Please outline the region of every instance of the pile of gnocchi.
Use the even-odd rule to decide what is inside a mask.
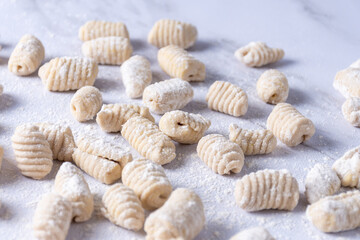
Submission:
[[[90,21],[81,26],[79,33],[84,57],[57,57],[40,66],[45,56],[45,50],[40,40],[31,34],[23,36],[11,54],[8,64],[9,71],[20,76],[27,76],[38,70],[38,75],[47,90],[59,92],[77,90],[70,101],[70,111],[76,121],[85,122],[94,119],[103,131],[109,133],[119,133],[142,157],[135,160],[127,148],[84,133],[74,138],[72,131],[68,126],[50,123],[29,123],[18,126],[11,139],[18,169],[24,176],[38,180],[50,173],[55,159],[63,162],[56,176],[52,192],[43,195],[37,206],[33,220],[33,234],[38,239],[65,239],[72,221],[83,222],[90,219],[94,210],[94,199],[82,172],[105,184],[111,185],[102,197],[101,213],[111,222],[123,228],[133,231],[144,229],[149,240],[194,239],[205,226],[205,210],[201,198],[191,189],[173,188],[162,166],[176,159],[176,147],[173,141],[183,144],[196,144],[197,155],[214,173],[222,175],[242,172],[245,156],[270,153],[276,148],[278,140],[290,147],[296,146],[309,139],[315,134],[314,123],[286,101],[289,94],[289,85],[286,76],[276,69],[267,70],[258,79],[256,88],[259,98],[266,103],[275,105],[267,120],[267,129],[244,129],[236,124],[229,125],[229,135],[205,134],[212,121],[201,115],[180,110],[193,100],[194,92],[191,82],[205,81],[206,75],[206,65],[185,50],[196,44],[198,30],[191,24],[175,20],[163,19],[156,22],[148,35],[148,42],[159,48],[157,56],[159,67],[172,78],[152,84],[152,73],[149,60],[139,55],[132,56],[133,50],[126,25],[120,22]],[[305,194],[309,205],[306,211],[308,220],[322,232],[338,232],[360,227],[360,191],[349,191],[335,196],[341,186],[360,188],[360,170],[354,167],[360,164],[360,146],[347,152],[330,167],[324,164],[316,164],[309,172],[305,181]],[[235,183],[234,200],[241,209],[250,212],[272,209],[292,211],[297,205],[299,200],[299,184],[287,169],[279,170],[264,169],[244,176]],[[208,90],[206,99],[209,109],[237,117],[245,115],[248,109],[248,95],[241,87],[226,81],[215,81]],[[348,68],[337,73],[333,86],[347,98],[342,108],[345,119],[355,126],[360,126],[360,59]],[[102,92],[93,86],[99,71],[98,64],[121,65],[121,74],[127,97],[132,98],[142,98],[143,106],[121,103],[103,104]],[[234,52],[235,58],[249,67],[259,67],[281,60],[284,56],[284,49],[268,47],[264,42],[252,42]],[[274,239],[266,228],[254,227],[236,234],[231,240],[249,239],[254,240]],[[157,126],[153,114],[163,115]],[[4,149],[0,147],[0,167]],[[145,210],[153,212],[145,219]],[[0,84],[0,94],[4,90]]]

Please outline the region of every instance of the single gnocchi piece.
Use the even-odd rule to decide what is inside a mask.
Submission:
[[[73,159],[76,165],[88,174],[103,183],[107,184],[111,184],[121,178],[122,170],[120,164],[117,163],[104,158],[81,151],[79,148],[75,148],[73,155]]]
[[[148,119],[152,122],[156,122],[154,118],[151,114],[148,107],[138,106],[140,105],[126,104],[106,104],[108,105],[103,105],[100,111],[97,115],[96,121],[103,131],[108,132],[117,132],[121,131],[123,124],[131,118],[137,116],[141,116]]]
[[[236,50],[235,55],[236,58],[247,66],[252,67],[259,67],[272,63],[276,62],[280,60],[284,57],[284,50],[279,48],[271,48],[267,46],[264,42],[250,42],[249,44]]]
[[[148,218],[146,219],[144,229],[147,235],[145,239],[152,240],[184,239],[190,240],[195,238],[200,233],[204,226],[205,222],[204,206],[200,198],[194,191],[184,188],[178,188],[172,193],[170,197],[161,208],[150,214]]]
[[[156,163],[161,165],[166,164],[172,161],[176,157],[175,148],[174,144],[169,137],[162,133],[157,125],[149,120],[140,116],[129,119],[123,126],[121,133],[124,138],[128,141],[133,148],[139,152],[142,156],[151,160]]]
[[[45,50],[43,45],[39,39],[32,35],[27,34],[22,37],[10,56],[8,63],[8,67],[9,71],[17,75],[22,76],[30,75],[37,70],[43,60],[45,56]]]
[[[203,162],[216,173],[223,175],[223,174],[238,173],[241,171],[244,164],[244,155],[242,150],[239,145],[234,143],[227,139],[223,136],[219,134],[210,134],[200,139],[196,149],[198,155]]]
[[[270,153],[276,148],[277,142],[276,138],[271,131],[263,129],[259,130],[249,130],[240,128],[237,124],[231,124],[229,127],[229,140],[239,145],[243,151],[245,155],[249,155],[266,154]]]
[[[360,188],[360,147],[356,147],[346,152],[342,157],[335,161],[332,167],[332,168],[336,173],[340,179],[341,181],[341,185],[345,187],[353,187]]]
[[[312,121],[305,117],[290,104],[286,103],[278,103],[273,109],[267,120],[267,128],[281,141],[288,146],[296,146],[309,139],[314,135],[315,131],[315,127]]]
[[[70,202],[64,198],[57,194],[49,193],[42,196],[41,200],[38,202],[37,206],[33,220],[33,234],[36,239],[47,240],[65,240],[71,223],[72,217],[72,207]]]
[[[84,86],[91,86],[94,84],[96,77],[98,73],[98,67],[97,63],[93,60],[88,58],[72,57],[62,57],[60,58],[55,58],[51,60],[47,63],[40,67],[38,74],[46,88],[50,91],[66,91],[75,90],[79,89]]]
[[[236,204],[243,209],[250,212],[263,210],[265,209],[292,210],[297,206],[299,198],[299,189],[297,181],[287,170],[271,170],[267,169],[255,172],[246,175],[236,182],[235,193]]]
[[[135,55],[127,60],[122,64],[121,69],[122,80],[125,87],[127,96],[131,98],[138,98],[142,96],[145,88],[151,83],[152,79],[152,75],[150,62],[143,56]]]
[[[265,228],[261,227],[254,227],[242,231],[230,238],[230,240],[275,240],[275,239]]]
[[[84,24],[84,25],[80,27],[79,32],[79,39],[83,41],[87,41],[98,38],[103,37],[108,37],[112,36],[119,37],[129,38],[129,34],[127,28],[125,24],[121,22],[96,21],[92,20],[94,21],[89,21]]]
[[[145,218],[145,213],[140,201],[132,189],[120,183],[118,183],[111,186],[105,193],[102,200],[104,207],[102,211],[105,217],[115,224],[130,230],[139,231],[143,226]]]
[[[266,103],[275,104],[286,101],[288,97],[289,91],[288,81],[285,75],[279,71],[275,69],[271,69],[266,71],[260,76],[260,77],[257,82],[256,88],[258,96]]]
[[[53,165],[52,152],[49,144],[44,135],[37,126],[29,124],[25,124],[17,127],[14,134],[11,139],[13,148],[15,155],[17,166],[23,175],[35,179],[41,179],[45,177],[51,170]]]
[[[152,210],[161,207],[167,200],[170,195],[172,191],[172,187],[170,182],[165,174],[164,169],[159,165],[149,160],[143,159],[137,159],[127,164],[124,168],[122,174],[122,181],[124,185],[129,187],[134,190],[135,194],[137,195],[141,202],[143,207],[148,210]]]
[[[327,196],[331,196],[340,190],[341,182],[335,171],[328,166],[324,164],[316,164],[308,173],[305,180],[305,193],[307,200],[310,204],[315,202]]]
[[[190,54],[185,50],[178,46],[174,45],[170,45],[160,49],[157,56],[159,64],[163,71],[167,73],[170,77],[175,78],[179,78],[186,81],[204,81],[206,75],[205,70],[205,65],[200,61],[196,59]]]
[[[121,65],[125,61],[130,58],[133,50],[129,39],[122,37],[101,37],[95,39],[84,42],[82,46],[82,52],[84,56],[94,59],[97,63],[102,64],[117,65]]]
[[[199,114],[195,114],[177,110],[165,113],[161,118],[159,122],[159,129],[173,140],[180,143],[185,144],[193,144],[198,142],[203,136],[205,132],[211,125],[211,121],[205,118]]]
[[[71,203],[72,207],[72,214],[76,222],[82,222],[86,221],[90,219],[94,208],[94,203],[93,196],[85,179],[80,170],[72,164],[68,162],[64,162],[61,166],[57,173],[55,180],[54,187],[54,191],[66,199]]]
[[[196,27],[188,23],[183,22],[175,20],[165,19],[161,19],[155,23],[148,35],[148,42],[156,47],[161,48],[170,45],[175,45],[180,47],[186,49],[194,45],[197,39],[197,31]]]
[[[306,214],[308,218],[313,225],[321,231],[326,232],[337,232],[349,230],[354,229],[360,226],[360,191],[350,191],[334,196],[330,196],[323,198],[318,201],[307,207]]]
[[[132,155],[129,151],[125,149],[120,145],[116,145],[101,138],[83,134],[77,137],[76,142],[77,146],[80,150],[89,154],[104,158],[115,162],[119,163],[122,169],[127,163],[132,161]]]
[[[228,82],[222,81],[215,81],[210,87],[206,96],[206,100],[210,109],[217,111],[234,116],[238,117],[246,114],[248,107],[248,98],[246,93],[239,87],[235,85]]]
[[[360,98],[356,97],[351,97],[347,99],[342,106],[342,112],[345,119],[354,126],[356,127],[360,127]]]
[[[163,114],[169,111],[180,109],[184,108],[192,99],[194,95],[193,89],[189,83],[178,78],[174,78],[167,80],[163,81],[152,84],[146,87],[143,94],[143,101],[144,105],[148,107],[150,111],[159,114]]]
[[[352,64],[347,68],[336,73],[335,78],[333,83],[333,87],[337,90],[346,98],[355,97],[360,98],[360,59]]]
[[[36,124],[39,128],[39,129],[44,135],[49,144],[53,154],[53,159],[61,161],[72,161],[72,154],[75,147],[75,143],[73,135],[70,127],[59,124],[56,124],[45,122]]]
[[[82,122],[93,119],[96,114],[100,111],[102,104],[102,96],[100,91],[96,88],[92,86],[85,86],[81,88],[74,94],[74,95],[71,100],[70,107],[71,112],[73,116],[77,121]]]

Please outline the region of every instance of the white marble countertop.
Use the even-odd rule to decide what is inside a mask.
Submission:
[[[316,127],[316,134],[306,143],[291,149],[280,143],[274,152],[265,156],[246,157],[243,172],[229,176],[220,176],[213,173],[196,155],[195,146],[177,146],[177,159],[163,167],[174,187],[187,187],[195,190],[203,200],[206,212],[206,226],[196,239],[227,239],[238,231],[253,226],[263,225],[278,239],[360,239],[360,229],[336,234],[323,234],[313,227],[305,217],[304,178],[309,168],[318,162],[331,164],[347,150],[360,144],[359,130],[347,123],[341,113],[341,106],[345,99],[333,89],[332,84],[335,73],[360,58],[359,1],[310,1],[306,0],[292,1],[268,1],[264,0],[242,1],[146,1],[58,1],[5,0],[0,2],[0,44],[4,47],[0,53],[0,82],[4,87],[4,93],[0,98],[0,145],[5,146],[5,158],[0,174],[0,201],[4,204],[0,210],[0,239],[28,239],[31,234],[31,223],[36,204],[42,194],[50,191],[59,163],[55,162],[53,170],[44,180],[37,181],[23,177],[15,167],[10,138],[16,126],[23,123],[45,121],[67,123],[75,132],[87,130],[100,134],[108,139],[126,144],[119,134],[103,134],[94,121],[81,124],[72,119],[69,109],[69,102],[74,92],[59,93],[47,92],[36,73],[28,77],[18,77],[7,71],[7,61],[13,48],[23,34],[30,33],[42,40],[46,50],[46,61],[57,56],[81,56],[81,42],[77,36],[79,27],[89,19],[123,21],[128,27],[135,54],[142,54],[151,60],[154,80],[159,81],[169,77],[159,69],[156,59],[157,49],[146,42],[146,37],[154,22],[161,18],[170,18],[191,22],[198,28],[199,38],[195,46],[190,49],[191,53],[204,62],[207,68],[207,77],[204,83],[192,83],[195,91],[195,99],[183,110],[200,113],[213,121],[208,133],[221,133],[227,135],[229,123],[234,123],[251,128],[265,127],[266,120],[273,107],[262,102],[256,95],[255,86],[257,79],[263,71],[269,68],[276,68],[285,73],[289,80],[290,90],[288,101],[313,121]],[[299,204],[293,212],[275,211],[263,211],[255,213],[247,213],[236,206],[233,195],[235,181],[245,174],[266,168],[279,169],[286,168],[298,179],[301,193]],[[204,99],[208,88],[212,82],[220,79],[236,83],[249,94],[249,112],[243,117],[237,118],[208,110]],[[115,226],[95,212],[91,220],[81,224],[73,223],[66,239],[144,239],[145,232],[134,233]],[[270,46],[283,48],[286,52],[284,60],[263,68],[254,69],[246,67],[237,61],[232,54],[237,48],[257,40],[266,41]],[[126,102],[141,103],[141,100],[129,100],[125,95],[118,67],[102,66],[95,84],[102,92],[105,103]],[[106,186],[87,176],[91,188],[98,203]]]

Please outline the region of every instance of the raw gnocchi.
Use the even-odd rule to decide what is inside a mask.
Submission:
[[[127,60],[122,64],[121,69],[122,80],[125,87],[127,96],[131,98],[138,98],[142,96],[145,88],[151,83],[152,79],[152,75],[150,62],[143,56],[135,55]]]
[[[35,36],[27,34],[22,37],[19,42],[16,46],[9,59],[8,66],[9,71],[17,75],[22,76],[29,75],[36,71],[45,57],[45,52],[44,47],[40,40],[35,37]]]
[[[291,105],[287,103],[278,103],[273,109],[267,120],[267,127],[277,138],[288,146],[295,146],[309,139],[314,135],[315,131],[315,127],[311,120],[305,117]]]
[[[102,200],[104,207],[102,211],[105,217],[115,224],[130,230],[139,231],[143,226],[145,217],[145,213],[140,201],[132,189],[120,183],[117,183],[108,188],[103,197]]]
[[[272,152],[276,148],[277,142],[276,138],[271,131],[263,129],[259,130],[249,130],[240,128],[237,124],[231,124],[229,127],[229,140],[239,145],[243,151],[245,155],[267,154]]]
[[[38,74],[46,88],[50,91],[66,91],[75,90],[79,89],[84,86],[92,86],[98,73],[98,67],[97,63],[93,60],[88,58],[72,57],[62,57],[60,58],[55,58],[51,60],[47,63],[40,67]]]
[[[312,223],[315,227],[324,232],[337,232],[349,230],[354,229],[360,226],[360,191],[350,191],[334,196],[330,196],[323,198],[318,201],[307,207],[306,214],[308,218]]]
[[[155,23],[148,35],[148,42],[156,47],[161,48],[170,45],[176,45],[180,47],[185,49],[190,47],[194,45],[197,39],[197,31],[196,27],[188,23],[183,22],[175,20],[165,19],[161,19]]]
[[[250,42],[249,44],[236,50],[235,55],[236,58],[247,66],[252,67],[260,67],[268,64],[273,63],[278,61],[284,57],[284,50],[283,50],[279,48],[271,48],[267,46],[264,42]]]
[[[108,105],[103,105],[101,110],[97,115],[96,121],[103,131],[108,132],[117,132],[121,131],[123,124],[131,118],[139,115],[146,118],[152,122],[156,122],[154,118],[149,111],[149,108],[137,105],[129,104],[106,104]]]
[[[346,152],[342,157],[335,161],[332,167],[332,168],[336,173],[340,179],[341,181],[341,185],[345,187],[353,187],[360,188],[360,147],[356,147]]]
[[[360,98],[360,65],[359,60],[352,64],[347,68],[338,72],[337,73],[334,80],[333,85],[333,87],[337,90],[346,98],[355,97]]]
[[[360,98],[356,97],[351,97],[347,99],[342,106],[342,112],[345,119],[354,126],[356,127],[360,127]]]
[[[172,139],[177,142],[184,144],[193,144],[198,142],[203,136],[205,131],[210,127],[211,123],[210,121],[199,114],[195,114],[177,110],[165,113],[161,118],[159,122],[159,126],[160,130]]]
[[[238,117],[243,115],[247,113],[248,107],[248,98],[246,93],[239,87],[235,85],[228,82],[222,81],[215,81],[210,87],[206,96],[206,100],[210,109],[217,111],[234,116]]]
[[[70,202],[64,198],[59,195],[52,193],[44,194],[41,199],[38,203],[33,220],[33,234],[36,239],[47,240],[65,240],[71,223],[72,217],[72,207]]]
[[[244,155],[242,150],[239,145],[236,144],[227,139],[223,136],[219,134],[210,134],[200,139],[196,149],[199,157],[210,168],[216,173],[223,175],[223,174],[238,173],[241,171],[244,164]]]
[[[64,162],[61,166],[56,175],[54,185],[54,191],[63,197],[71,203],[72,207],[72,214],[76,222],[83,222],[89,220],[92,214],[94,207],[94,203],[93,196],[85,179],[80,170],[72,164],[68,162]]]
[[[72,161],[72,155],[73,151],[76,146],[75,145],[74,138],[70,127],[61,125],[62,124],[56,124],[44,122],[45,123],[40,123],[36,124],[41,132],[43,133],[50,146],[53,155],[53,159],[64,161]]]
[[[128,141],[133,148],[139,152],[142,156],[147,158],[160,165],[166,164],[172,161],[176,156],[174,143],[172,142],[170,138],[160,131],[157,125],[149,120],[140,116],[129,119],[123,126],[121,133],[124,138]]]
[[[124,168],[122,174],[122,180],[124,185],[129,187],[134,190],[135,194],[139,197],[143,207],[148,210],[152,210],[161,207],[167,200],[170,195],[172,191],[172,187],[170,182],[165,174],[164,169],[159,165],[149,160],[143,159],[137,159],[127,164]]]
[[[170,197],[161,208],[150,214],[150,216],[146,219],[144,229],[147,235],[145,239],[152,240],[184,239],[190,240],[195,238],[200,233],[204,226],[205,222],[204,206],[200,198],[194,191],[183,188],[178,188],[172,193]]]
[[[275,69],[271,69],[264,72],[257,81],[256,88],[258,96],[265,102],[268,103],[275,104],[286,101],[288,97],[289,91],[288,81],[285,75],[279,71]]]
[[[169,111],[180,109],[184,108],[192,99],[194,95],[193,89],[189,83],[178,78],[174,78],[172,79],[166,80],[152,84],[146,87],[143,93],[143,101],[144,105],[148,107],[150,111],[159,114],[163,114]]]
[[[275,240],[275,239],[265,228],[261,227],[254,227],[242,231],[237,234],[231,238],[229,239],[232,240]]]
[[[85,41],[86,41],[102,37],[108,37],[112,36],[129,38],[129,34],[127,28],[125,24],[121,22],[117,22],[97,21],[89,21],[79,28],[79,36],[80,40]]]
[[[204,81],[206,75],[205,70],[205,65],[200,61],[195,58],[185,50],[175,45],[170,45],[160,49],[157,56],[159,64],[163,71],[167,73],[170,77],[175,78],[179,78],[186,81]]]
[[[96,88],[92,86],[85,86],[81,88],[74,94],[74,95],[71,100],[70,107],[71,112],[73,116],[77,121],[82,122],[93,119],[96,114],[100,111],[102,104],[102,96],[100,91]]]
[[[246,175],[236,182],[235,195],[236,202],[238,206],[247,211],[258,211],[266,209],[292,210],[297,206],[299,198],[299,189],[297,181],[287,170],[272,170],[267,169],[255,172]]]
[[[14,134],[11,139],[13,148],[15,155],[17,166],[23,175],[35,179],[41,179],[45,177],[51,170],[53,165],[52,152],[49,144],[44,135],[37,126],[29,124],[25,124],[17,127]]]
[[[335,193],[340,190],[341,182],[335,171],[334,171],[328,166],[324,164],[316,164],[308,173],[305,180],[305,194],[308,202],[313,203],[327,196],[333,195]]]
[[[102,37],[84,42],[82,46],[82,52],[84,56],[94,59],[97,63],[101,64],[120,65],[125,61],[130,58],[133,50],[129,39],[122,37]]]

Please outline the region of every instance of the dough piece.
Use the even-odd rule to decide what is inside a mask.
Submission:
[[[314,135],[315,131],[315,127],[311,120],[305,117],[291,105],[287,103],[278,103],[273,109],[267,120],[267,128],[281,141],[288,146],[295,146],[309,139]]]
[[[36,239],[47,240],[65,240],[69,229],[72,218],[72,207],[70,202],[64,198],[59,195],[53,193],[49,193],[42,196],[41,200],[38,202],[37,206],[33,220],[33,234]]]
[[[229,140],[239,145],[242,149],[245,155],[249,155],[266,154],[270,153],[276,148],[277,142],[276,138],[271,131],[265,129],[257,130],[249,130],[240,128],[237,124],[231,124],[229,127]]]
[[[89,154],[80,150],[81,149],[75,148],[73,155],[73,159],[76,165],[88,174],[103,183],[107,184],[111,184],[121,178],[121,167],[118,163],[108,160],[104,158]]]
[[[44,47],[39,39],[32,35],[27,34],[22,37],[19,42],[16,46],[11,55],[8,62],[8,67],[9,71],[17,75],[22,76],[30,75],[37,70],[45,56],[45,52]]]
[[[340,179],[341,181],[341,185],[344,187],[353,187],[360,188],[360,147],[356,147],[348,151],[339,159],[335,161],[332,167],[332,168],[336,173]]]
[[[275,104],[286,101],[288,97],[289,90],[288,81],[285,75],[279,71],[275,69],[271,69],[266,71],[260,76],[260,77],[257,82],[256,88],[258,96],[266,103]]]
[[[335,194],[336,192],[340,190],[341,182],[335,171],[334,171],[328,166],[324,164],[316,164],[309,172],[306,177],[305,182],[305,194],[307,199],[310,204],[315,202],[322,198]]]
[[[170,45],[160,49],[158,52],[158,62],[163,71],[173,78],[179,78],[186,81],[204,81],[206,75],[205,70],[205,65],[190,54],[185,50],[175,45]]]
[[[38,74],[46,88],[50,91],[66,91],[75,90],[79,89],[84,86],[92,86],[98,73],[98,67],[97,63],[93,60],[88,58],[72,57],[63,57],[59,58],[55,58],[44,64],[39,70]]]
[[[44,135],[49,144],[53,154],[53,159],[61,161],[72,161],[72,154],[74,150],[75,146],[74,138],[70,127],[61,125],[62,124],[56,124],[44,122],[45,123],[39,123],[35,125],[39,127],[39,129]]]
[[[129,119],[123,126],[121,133],[124,138],[128,141],[133,148],[139,152],[142,156],[151,160],[156,163],[161,165],[166,164],[172,161],[176,156],[174,143],[172,142],[170,138],[160,131],[157,125],[149,120],[140,116]]]
[[[121,69],[122,80],[125,87],[127,96],[131,98],[137,98],[141,97],[145,88],[151,83],[152,79],[152,75],[150,62],[143,56],[135,55],[130,58],[123,63]]]
[[[12,145],[15,155],[17,166],[23,175],[35,179],[41,179],[45,177],[51,170],[53,165],[52,154],[51,148],[44,135],[37,126],[29,124],[25,124],[17,127],[14,134],[11,139],[12,141]]]
[[[210,168],[216,173],[223,175],[224,174],[230,174],[230,172],[237,173],[241,171],[244,164],[244,155],[242,150],[239,145],[236,144],[227,139],[223,136],[219,134],[211,134],[202,138],[199,142],[196,149],[199,157],[204,161],[206,165]]]
[[[148,210],[152,210],[161,207],[169,197],[172,191],[172,187],[170,182],[165,174],[164,169],[159,165],[149,160],[143,159],[137,159],[127,164],[124,168],[122,174],[122,181],[124,185],[129,187],[134,190],[135,194],[137,195],[141,202],[143,207]]]
[[[165,113],[161,118],[159,122],[159,129],[173,140],[183,144],[193,144],[198,142],[203,136],[205,132],[211,125],[211,121],[205,118],[199,114],[195,114],[177,110]]]
[[[94,59],[97,63],[101,64],[120,65],[125,61],[130,58],[133,50],[129,39],[122,37],[102,37],[84,42],[82,46],[82,52],[84,56]]]
[[[96,114],[100,111],[102,104],[102,96],[100,91],[96,88],[92,86],[84,86],[75,93],[71,100],[70,107],[71,112],[73,116],[77,121],[81,122],[93,119]]]
[[[323,198],[309,206],[306,211],[306,215],[313,225],[321,231],[326,232],[337,232],[349,230],[354,229],[360,226],[360,191],[349,191],[335,196],[330,196]]]
[[[137,105],[129,104],[106,104],[108,105],[103,105],[101,111],[97,115],[96,121],[103,131],[108,132],[117,132],[121,131],[123,124],[132,117],[137,116],[141,116],[153,122],[155,122],[154,118],[149,111],[149,108]]]
[[[267,169],[255,172],[246,175],[236,182],[235,195],[236,203],[243,209],[250,212],[263,210],[265,209],[292,210],[297,206],[299,198],[299,188],[296,179],[286,170],[274,170]]]
[[[108,188],[104,195],[102,199],[103,204],[105,208],[102,211],[105,217],[115,224],[130,230],[139,231],[143,226],[145,218],[145,213],[140,201],[132,189],[120,183],[117,183]]]
[[[168,200],[161,208],[150,214],[150,215],[146,220],[144,229],[147,234],[146,239],[151,240],[185,239],[189,240],[193,239],[200,233],[204,226],[205,222],[204,206],[199,196],[191,190],[183,188],[178,188],[173,192]]]
[[[236,58],[247,66],[250,67],[260,67],[268,64],[273,63],[278,61],[284,57],[284,50],[283,50],[279,48],[271,48],[267,46],[264,42],[250,42],[249,44],[236,50],[235,55]]]
[[[132,161],[132,154],[127,150],[125,150],[121,145],[116,145],[101,138],[89,136],[90,135],[81,135],[77,137],[76,142],[77,146],[80,150],[89,154],[104,158],[115,162],[119,163],[122,169],[127,163]]]
[[[156,47],[161,48],[170,45],[176,45],[182,48],[186,49],[194,45],[197,39],[197,31],[196,27],[188,23],[183,22],[175,20],[165,19],[161,19],[156,22],[152,28],[148,35],[148,42]]]
[[[261,227],[253,227],[242,231],[232,237],[230,240],[275,240],[275,239],[265,228]]]
[[[84,24],[84,25],[80,27],[79,32],[79,39],[83,41],[86,41],[102,37],[108,37],[112,36],[119,37],[129,38],[129,34],[127,28],[125,24],[121,22],[96,21],[92,20],[94,21],[89,21]]]
[[[149,108],[151,112],[158,114],[163,114],[169,111],[180,109],[184,108],[192,99],[194,95],[193,89],[189,83],[178,78],[175,78],[163,81],[152,84],[145,88],[143,95],[143,103]]]
[[[246,93],[239,87],[235,85],[228,82],[222,81],[215,81],[210,87],[206,96],[206,100],[210,109],[217,111],[234,116],[238,117],[243,115],[247,113],[248,107],[248,98]]]
[[[86,221],[90,219],[94,208],[94,203],[93,196],[85,179],[80,170],[72,164],[68,162],[64,162],[61,166],[57,173],[55,180],[54,187],[54,191],[66,199],[71,203],[72,207],[72,214],[74,218],[75,222],[81,222]]]
[[[342,106],[342,112],[345,119],[354,126],[356,127],[360,127],[360,98],[355,97],[351,97],[347,99]]]
[[[333,87],[337,90],[346,98],[355,97],[360,98],[360,60],[358,60],[351,65],[347,68],[338,72],[337,73],[334,80],[333,85]]]
[[[2,163],[4,152],[4,150],[2,146],[0,146],[0,171],[1,169]],[[1,208],[1,204],[0,202],[0,206]]]

